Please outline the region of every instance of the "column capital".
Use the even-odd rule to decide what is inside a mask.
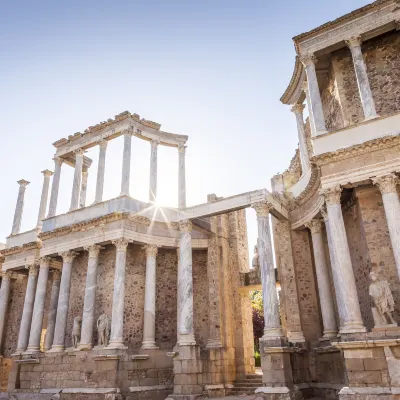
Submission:
[[[61,270],[57,269],[55,269],[52,271],[53,275],[53,281],[56,281],[61,279]]]
[[[30,182],[23,179],[20,180],[16,182],[20,185],[18,186],[25,188],[29,183],[30,185]]]
[[[53,171],[51,171],[47,169],[40,172],[44,175],[45,179],[47,177],[51,177],[53,175]]]
[[[148,245],[143,246],[144,251],[145,250],[147,258],[148,257],[153,256],[151,257],[156,257],[158,252],[158,246],[154,245],[146,244]]]
[[[39,271],[39,267],[38,264],[34,263],[36,264],[28,265],[26,267],[29,271],[29,275],[36,276],[37,276]]]
[[[356,37],[352,37],[345,41],[346,44],[349,48],[350,49],[357,47],[360,47],[362,43],[361,37],[359,36],[354,36]]]
[[[320,189],[319,193],[323,196],[327,205],[340,204],[340,202],[342,189],[339,185],[334,187],[325,189]]]
[[[62,158],[57,156],[56,155],[53,159],[56,164],[60,166],[62,165],[62,164],[65,160]]]
[[[186,147],[184,143],[179,143],[177,149],[178,147],[178,152],[181,153],[185,153]]]
[[[305,67],[309,66],[314,65],[316,64],[318,60],[314,54],[312,53],[310,54],[306,54],[300,57],[300,60],[301,62],[304,66]]]
[[[396,187],[399,181],[398,177],[393,173],[390,173],[390,174],[378,177],[372,178],[372,180],[373,184],[377,185],[379,188],[382,194],[391,193],[395,193],[397,192]]]
[[[126,252],[129,242],[127,239],[123,238],[119,238],[114,240],[111,243],[115,245],[118,252]]]
[[[83,156],[86,151],[84,149],[80,148],[72,152],[74,153],[76,157],[80,156],[84,157]]]
[[[312,220],[306,223],[305,224],[305,225],[311,232],[313,234],[321,232],[322,228],[322,221],[319,219],[312,219]]]
[[[95,245],[85,246],[84,245],[84,250],[88,251],[89,253],[89,258],[93,258],[97,259],[99,255],[101,249],[103,249],[105,248],[99,245],[93,244]]]
[[[74,258],[78,255],[78,253],[71,250],[65,252],[59,253],[62,258],[64,263],[72,263]]]
[[[50,267],[51,257],[47,256],[42,256],[44,257],[40,257],[39,261],[40,265],[40,269],[48,268]]]
[[[184,221],[179,221],[179,230],[182,232],[186,233],[190,233],[192,230],[192,224],[190,220],[182,220]]]
[[[125,136],[126,135],[132,136],[134,134],[134,130],[132,126],[123,130],[122,131],[121,133]]]
[[[258,218],[259,217],[267,217],[269,213],[273,208],[272,204],[266,201],[264,202],[260,202],[252,204],[251,207],[255,209]]]
[[[160,143],[159,139],[152,139],[150,142],[152,148],[157,148]]]
[[[97,143],[101,149],[106,149],[108,144],[108,141],[104,139],[102,139],[97,142]]]
[[[302,115],[305,107],[305,105],[300,103],[297,103],[293,105],[290,110],[295,114],[299,114]]]
[[[10,270],[5,270],[7,271],[0,272],[0,276],[1,276],[3,280],[10,280],[10,279],[14,278],[15,274],[15,273]]]
[[[302,82],[301,87],[302,91],[306,93],[307,94],[309,89],[308,87],[308,83],[306,79]]]

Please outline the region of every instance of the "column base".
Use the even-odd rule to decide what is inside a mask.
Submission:
[[[362,323],[360,323],[348,324],[341,327],[339,331],[340,334],[359,333],[366,333],[367,331],[365,327]]]
[[[29,347],[28,345],[28,347],[25,352],[24,350],[22,353],[23,354],[29,355],[32,354],[40,353],[40,347],[33,346]]]
[[[80,343],[77,348],[78,351],[89,351],[93,349],[93,348],[92,344],[84,344]]]
[[[305,343],[306,340],[302,331],[298,331],[300,332],[288,332],[287,335],[288,341],[292,343]]]
[[[183,346],[196,345],[196,343],[195,338],[193,334],[180,334],[178,345],[179,343],[179,346]]]
[[[367,121],[375,119],[381,117],[377,114],[375,114],[364,118],[364,121]]]
[[[222,348],[222,343],[220,339],[208,339],[208,341],[206,347],[207,349]]]
[[[262,339],[263,340],[279,339],[284,337],[284,335],[282,330],[279,326],[279,328],[272,328],[264,329],[264,333]]]
[[[322,337],[318,340],[321,341],[330,341],[332,339],[336,339],[338,334],[338,332],[334,330],[325,330]]]
[[[255,394],[260,396],[266,399],[270,400],[271,398],[275,400],[299,400],[303,398],[303,396],[300,390],[295,390],[291,389],[286,386],[275,386],[277,387],[269,386],[260,387],[255,390]]]
[[[143,341],[142,344],[141,349],[158,349],[160,348],[156,345],[155,341]]]
[[[65,346],[63,345],[53,345],[50,350],[47,351],[47,353],[61,353],[65,351]]]
[[[128,347],[124,345],[123,341],[110,341],[109,345],[103,348],[106,350],[116,350],[121,349],[119,350],[124,350],[128,349]]]

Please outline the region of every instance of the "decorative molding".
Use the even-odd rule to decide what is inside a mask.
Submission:
[[[136,214],[129,214],[128,216],[128,220],[130,221],[139,223],[146,226],[149,226],[151,223],[150,219],[144,216]]]
[[[38,240],[38,241],[26,243],[24,245],[20,246],[16,246],[6,249],[1,250],[1,255],[4,256],[9,256],[15,254],[22,253],[20,252],[36,249],[40,249],[42,246],[42,241]]]
[[[146,257],[156,257],[158,252],[158,246],[154,245],[149,245],[149,244],[142,247],[145,251],[146,253]]]
[[[393,173],[390,174],[378,177],[372,178],[372,182],[379,187],[380,190],[382,194],[393,193],[397,193],[397,191],[396,186],[397,186],[399,182],[399,178]]]
[[[291,224],[291,229],[297,229],[303,226],[308,222],[312,220],[320,211],[320,210],[324,203],[324,198],[320,195],[318,198],[307,211],[301,213],[301,217],[296,220],[293,220]]]
[[[124,238],[119,238],[117,239],[112,241],[112,244],[116,246],[117,253],[118,252],[126,252],[127,250],[128,245],[130,241],[128,239]]]
[[[340,204],[342,189],[339,185],[334,187],[325,189],[320,189],[319,193],[323,196],[327,205],[331,205]]]
[[[298,100],[298,98],[303,90],[301,85],[303,81],[304,83],[305,77],[305,71],[303,65],[300,61],[298,56],[296,56],[294,70],[289,84],[283,95],[281,96],[280,101],[284,104],[288,105],[293,103]]]
[[[316,191],[320,184],[320,173],[319,168],[315,167],[317,166],[312,165],[311,168],[311,176],[309,181],[307,185],[301,194],[297,197],[292,199],[292,203],[291,207],[296,207],[305,202],[302,200],[306,200]]]
[[[266,201],[264,202],[260,202],[252,204],[251,207],[256,210],[257,217],[267,217],[272,209],[274,208],[272,204]]]

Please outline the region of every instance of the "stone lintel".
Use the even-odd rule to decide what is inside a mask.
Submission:
[[[129,387],[129,392],[133,393],[138,392],[156,391],[161,390],[172,390],[173,388],[173,386],[161,385],[156,385],[152,386],[145,386]]]
[[[400,346],[400,339],[395,339],[392,338],[388,339],[366,340],[355,341],[341,342],[332,342],[332,346],[334,346],[340,349],[361,349],[377,347],[381,347]]]
[[[135,354],[137,355],[133,355],[132,354],[131,359],[135,361],[145,360],[149,359],[150,356],[147,354]]]

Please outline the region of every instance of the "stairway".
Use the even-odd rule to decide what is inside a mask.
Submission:
[[[246,378],[235,381],[232,391],[234,395],[247,394],[254,394],[255,390],[260,387],[263,386],[262,379],[262,375],[256,374],[251,374],[246,376]]]

